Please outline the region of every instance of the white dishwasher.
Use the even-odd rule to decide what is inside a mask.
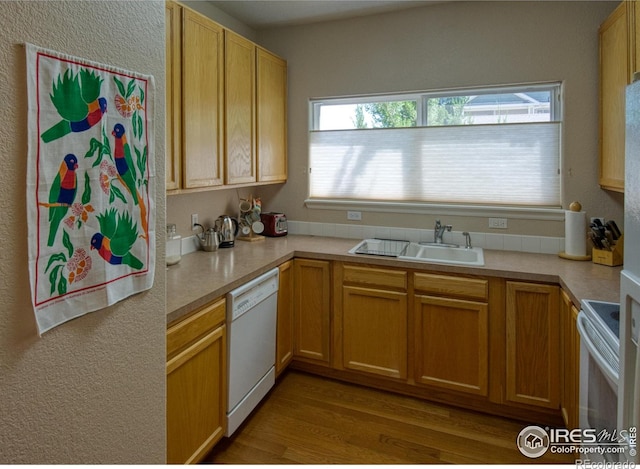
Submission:
[[[275,268],[227,294],[228,358],[228,396],[226,436],[231,436],[272,387],[275,381],[276,322],[277,318],[277,296],[279,277],[279,270]]]

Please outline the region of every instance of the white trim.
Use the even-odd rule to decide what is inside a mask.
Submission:
[[[560,208],[514,207],[441,204],[416,203],[402,202],[360,201],[333,199],[309,199],[305,199],[305,207],[313,209],[336,210],[352,210],[389,213],[451,215],[481,217],[505,217],[519,219],[556,221],[564,221],[565,211]]]

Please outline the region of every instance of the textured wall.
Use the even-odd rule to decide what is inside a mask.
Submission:
[[[565,120],[563,140],[565,154],[563,180],[565,204],[578,199],[590,216],[603,216],[622,221],[622,196],[601,190],[598,184],[598,27],[618,3],[609,1],[498,2],[472,1],[468,2],[449,2],[387,14],[303,26],[276,28],[258,32],[257,41],[288,60],[289,80],[289,149],[289,180],[283,188],[270,187],[262,193],[275,209],[282,210],[293,220],[333,223],[347,223],[345,211],[309,210],[302,204],[308,193],[306,170],[308,163],[308,102],[310,98],[540,81],[565,81]],[[436,216],[364,212],[362,224],[423,228],[431,228]],[[510,220],[507,234],[564,235],[564,222]],[[486,218],[446,216],[443,220],[454,225],[455,230],[489,232]]]
[[[25,51],[21,44],[25,42],[155,76],[157,96],[155,109],[157,226],[165,225],[164,163],[164,1],[72,1],[66,2],[0,1],[0,58],[0,196],[2,228],[0,232],[1,259],[0,266],[2,307],[0,311],[0,463],[165,463],[165,296],[164,229],[159,230],[155,281],[152,289],[104,310],[90,314],[62,325],[38,338],[30,298],[27,259],[26,197],[27,113]]]

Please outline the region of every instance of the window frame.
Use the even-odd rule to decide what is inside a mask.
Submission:
[[[428,121],[428,99],[459,96],[476,96],[482,94],[524,93],[538,91],[550,91],[550,115],[549,122],[556,122],[560,124],[559,176],[559,207],[533,207],[529,206],[480,204],[417,202],[391,201],[373,201],[362,199],[319,198],[310,196],[312,171],[310,164],[311,153],[307,153],[309,166],[306,206],[313,209],[350,210],[420,214],[476,216],[506,216],[513,218],[560,221],[564,219],[564,194],[563,171],[564,149],[562,143],[564,82],[559,81],[476,87],[465,87],[420,91],[319,98],[309,99],[309,133],[323,130],[319,129],[321,106],[329,104],[361,104],[411,100],[416,101],[417,113],[417,127],[436,127],[423,124]],[[462,125],[503,125],[482,123]]]

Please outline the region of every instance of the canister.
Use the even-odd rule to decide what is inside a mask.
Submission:
[[[182,241],[181,236],[176,233],[176,224],[168,224],[167,227],[166,254],[166,266],[177,264],[181,259],[181,253]]]

